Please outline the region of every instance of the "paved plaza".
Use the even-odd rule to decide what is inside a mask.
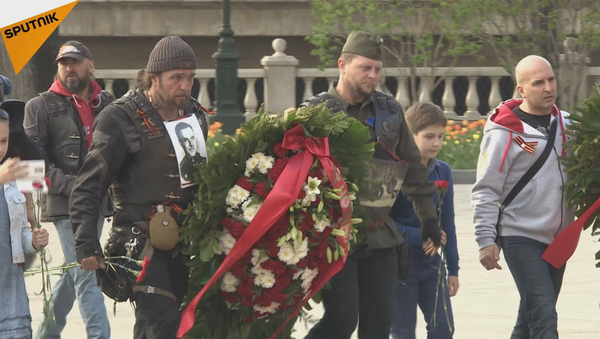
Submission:
[[[472,225],[472,210],[469,199],[470,185],[455,185],[456,222],[460,260],[460,288],[457,296],[452,299],[456,330],[455,339],[508,339],[514,323],[518,306],[518,294],[503,258],[500,263],[504,270],[488,272],[479,264],[477,246],[474,240]],[[594,254],[600,249],[599,245],[587,230],[582,236],[578,250],[568,263],[561,294],[558,303],[560,337],[578,339],[600,339],[600,268],[595,268]],[[113,303],[111,299],[105,298],[111,324],[112,339],[131,339],[134,320],[133,310],[129,303],[121,303],[117,305],[116,316],[113,312]],[[41,277],[37,275],[26,279],[35,332],[41,318],[43,298],[37,295],[41,287]],[[62,339],[79,339],[86,338],[85,330],[76,304],[68,319],[67,326],[63,333]],[[49,249],[53,257],[51,266],[60,265],[63,256],[60,247],[58,238],[52,224],[45,224],[51,235]],[[298,339],[303,338],[311,324],[297,323],[294,337]],[[419,316],[417,338],[422,339],[426,338],[425,323]],[[311,311],[311,316],[318,318],[322,313],[322,309],[318,307]],[[104,229],[102,243],[104,243],[108,233],[108,223]]]

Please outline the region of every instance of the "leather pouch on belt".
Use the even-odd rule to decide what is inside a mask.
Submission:
[[[178,226],[175,220],[171,215],[171,207],[169,206],[158,205],[157,210],[153,217],[151,218],[149,227],[150,239],[151,244],[157,249],[164,251],[167,251],[175,248],[179,240],[179,231]]]

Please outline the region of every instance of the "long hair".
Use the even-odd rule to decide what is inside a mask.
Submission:
[[[7,158],[16,157],[20,158],[22,160],[46,160],[41,150],[38,146],[32,139],[28,137],[23,128],[24,107],[24,103],[14,100],[10,100],[5,102],[0,106],[9,114],[9,140],[7,152],[4,158],[0,162],[3,163]]]

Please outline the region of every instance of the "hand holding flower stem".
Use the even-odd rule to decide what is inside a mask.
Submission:
[[[440,263],[438,267],[438,277],[436,286],[435,307],[434,305],[433,320],[434,326],[436,326],[437,305],[440,289],[445,292],[446,286],[446,280],[443,276],[443,271],[446,267],[446,256],[445,247],[447,240],[446,234],[442,228],[442,212],[443,200],[449,186],[449,182],[444,180],[439,180],[435,181],[439,197],[439,201],[437,210],[438,214],[438,224],[442,232],[440,257]],[[450,321],[445,294],[443,297],[443,304],[447,322],[450,332],[454,332]],[[438,249],[436,248],[436,253]]]

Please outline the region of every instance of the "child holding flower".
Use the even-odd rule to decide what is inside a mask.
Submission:
[[[421,310],[426,321],[429,339],[441,339],[452,338],[454,331],[453,317],[449,297],[456,295],[459,285],[458,278],[459,260],[455,228],[453,196],[452,171],[449,165],[435,158],[442,147],[444,132],[447,122],[443,112],[438,106],[428,103],[417,103],[408,109],[405,115],[406,121],[413,135],[414,140],[420,150],[422,163],[427,165],[429,171],[428,180],[437,182],[438,194],[434,195],[434,202],[441,212],[440,224],[443,230],[442,243],[445,248],[445,255],[447,260],[448,276],[446,282],[446,267],[440,266],[442,259],[438,253],[432,257],[424,254],[420,237],[420,223],[411,202],[400,192],[390,215],[396,222],[413,254],[412,264],[406,281],[399,283],[391,333],[393,339],[414,339],[416,335],[417,305]]]
[[[0,264],[0,296],[2,296],[0,311],[0,337],[13,339],[31,338],[31,317],[29,307],[29,302],[24,279],[24,273],[22,265],[25,261],[25,253],[32,253],[39,251],[41,247],[48,245],[48,232],[44,229],[35,228],[32,232],[27,222],[28,221],[25,196],[20,192],[16,185],[15,180],[27,176],[27,166],[21,163],[18,158],[7,158],[0,166],[0,183],[2,187],[0,191]],[[0,160],[4,158],[8,151],[9,131],[9,114],[0,108]]]

